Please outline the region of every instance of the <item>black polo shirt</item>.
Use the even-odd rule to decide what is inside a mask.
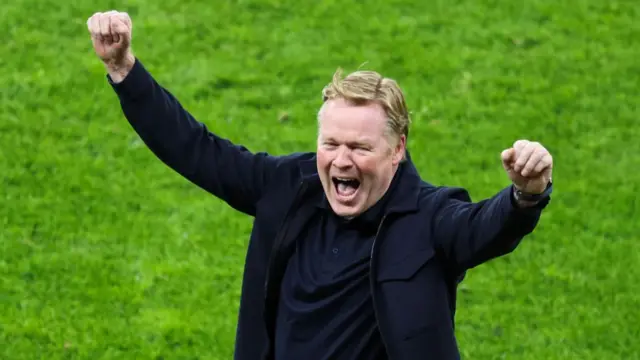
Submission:
[[[283,278],[276,328],[275,360],[381,360],[388,359],[377,328],[369,285],[369,269],[372,244],[384,211],[385,202],[397,184],[402,166],[398,168],[389,190],[378,203],[359,216],[350,220],[338,217],[331,209],[325,197],[318,205],[321,209],[320,214],[310,225],[305,233],[296,241],[296,250],[290,259]]]

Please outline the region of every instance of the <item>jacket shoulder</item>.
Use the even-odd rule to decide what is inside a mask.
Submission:
[[[435,185],[426,181],[422,181],[420,187],[420,200],[419,200],[421,207],[427,206],[428,207],[437,208],[443,205],[449,200],[455,200],[465,202],[471,202],[472,200],[467,189],[460,187],[439,185]]]
[[[280,156],[277,163],[280,170],[286,170],[290,172],[293,176],[298,177],[302,174],[306,172],[311,171],[315,172],[316,156],[316,152],[296,152]]]
[[[313,175],[316,173],[316,154],[313,152],[295,152],[285,155],[273,156],[274,162],[274,166],[268,183],[271,188],[278,188],[293,189],[292,186],[301,182],[303,177]]]

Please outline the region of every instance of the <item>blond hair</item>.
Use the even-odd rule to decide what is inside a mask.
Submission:
[[[350,102],[357,104],[365,104],[371,102],[377,102],[383,107],[387,116],[387,127],[391,134],[398,140],[402,134],[408,138],[409,127],[411,120],[406,104],[404,95],[401,89],[395,80],[381,76],[380,74],[374,71],[359,70],[349,74],[343,79],[342,76],[342,69],[338,68],[334,74],[331,82],[322,89],[323,102],[337,98],[342,98]]]

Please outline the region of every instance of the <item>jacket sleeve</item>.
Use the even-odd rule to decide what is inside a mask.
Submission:
[[[108,80],[118,97],[123,113],[130,124],[150,150],[163,162],[188,180],[224,201],[236,210],[254,216],[256,204],[263,194],[268,179],[273,175],[279,158],[263,153],[252,153],[242,146],[237,145],[210,132],[205,125],[197,121],[189,112],[184,109],[176,98],[153,78],[137,58],[135,64],[122,82],[116,83],[107,75]]]
[[[535,206],[528,208],[521,208],[516,205],[513,195],[513,186],[509,186],[490,198],[473,204],[467,191],[459,188],[443,188],[440,195],[445,199],[438,201],[441,205],[435,216],[434,229],[437,248],[444,254],[449,264],[453,266],[457,271],[463,272],[495,258],[512,252],[526,235],[530,234],[538,224],[542,211],[550,201],[550,197],[543,199]]]

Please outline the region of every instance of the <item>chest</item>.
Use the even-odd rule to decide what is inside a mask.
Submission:
[[[396,279],[408,279],[429,261],[437,255],[432,236],[432,225],[430,221],[419,214],[409,214],[401,216],[389,216],[384,218],[372,247],[372,262],[374,266],[374,274],[376,281],[382,281]]]
[[[374,236],[366,231],[339,223],[330,216],[321,214],[302,232],[296,237],[293,251],[287,262],[287,269],[284,276],[284,288],[305,298],[311,297],[322,298],[326,296],[333,297],[349,288],[368,292],[368,283],[370,263],[370,254]]]
[[[316,280],[334,282],[356,276],[371,276],[374,282],[383,283],[396,280],[409,280],[422,269],[440,267],[431,236],[431,224],[427,221],[418,222],[410,216],[382,218],[382,222],[358,224],[341,222],[323,213],[316,214],[299,233],[290,234],[290,244],[293,248],[291,259],[300,270],[314,276]]]
[[[369,262],[371,250],[375,236],[375,230],[365,224],[354,224],[338,219],[334,216],[325,212],[318,215],[317,219],[310,224],[306,233],[296,238],[296,247],[301,256],[309,259],[309,261],[315,263],[317,268],[321,267],[330,270],[338,271],[342,268],[357,267],[362,264]]]

